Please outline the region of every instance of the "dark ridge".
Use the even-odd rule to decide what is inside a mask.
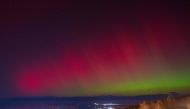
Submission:
[[[0,100],[0,104],[5,103],[35,103],[43,102],[44,103],[63,103],[61,102],[68,103],[75,103],[80,101],[81,102],[92,102],[101,100],[102,101],[119,100],[148,100],[163,99],[167,97],[169,95],[167,94],[157,94],[155,95],[147,95],[131,96],[95,96],[87,97],[83,96],[79,97],[21,97],[15,98],[17,97],[13,98],[1,98]]]

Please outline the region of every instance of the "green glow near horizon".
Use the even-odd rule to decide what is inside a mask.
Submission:
[[[118,95],[133,95],[146,94],[165,93],[166,93],[174,91],[180,92],[182,91],[189,90],[190,88],[189,78],[190,76],[189,72],[183,72],[179,73],[180,72],[173,74],[155,75],[153,77],[145,79],[137,80],[132,81],[128,82],[123,81],[119,83],[107,85],[98,86],[93,88],[90,88],[90,90],[88,90],[90,94],[99,95],[109,94]],[[97,90],[94,90],[95,89]]]

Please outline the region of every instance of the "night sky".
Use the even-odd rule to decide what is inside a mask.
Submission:
[[[0,97],[31,96],[84,96],[107,95],[133,95],[150,94],[174,92],[178,92],[182,93],[190,91],[190,13],[190,2],[183,0],[126,0],[126,2],[97,0],[43,0],[5,0],[1,5],[0,30]]]

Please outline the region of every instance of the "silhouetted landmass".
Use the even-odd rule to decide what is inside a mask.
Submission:
[[[188,95],[181,95],[177,93],[171,93],[169,94],[161,94],[151,95],[131,96],[102,96],[82,97],[32,97],[12,98],[1,98],[0,101],[0,108],[3,109],[32,109],[36,108],[45,109],[97,109],[100,107],[104,107],[104,109],[108,109],[109,106],[105,106],[104,104],[106,103],[110,103],[119,104],[114,106],[113,105],[113,109],[179,109],[177,108],[183,109],[190,109],[190,107],[188,108],[188,107],[190,103],[190,96]],[[95,106],[94,103],[98,103]]]
[[[83,102],[88,102],[105,101],[115,101],[120,100],[118,101],[125,100],[139,100],[137,101],[145,100],[149,100],[162,99],[167,97],[169,95],[167,94],[158,94],[154,95],[148,95],[132,96],[100,96],[84,97],[86,96],[82,97],[22,97],[18,98],[20,97],[14,98],[1,98],[0,101],[1,105],[3,103],[27,103],[34,102],[35,104],[35,102],[39,103],[37,102],[52,103],[60,103],[58,102],[63,103],[61,102],[68,103],[66,102],[70,103]]]

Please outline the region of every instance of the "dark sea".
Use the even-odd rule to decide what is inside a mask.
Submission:
[[[123,109],[126,107],[133,105],[135,105],[145,100],[150,100],[163,99],[167,97],[167,95],[147,95],[145,96],[107,96],[89,97],[58,97],[39,97],[21,98],[1,98],[0,101],[0,109],[119,109]]]

